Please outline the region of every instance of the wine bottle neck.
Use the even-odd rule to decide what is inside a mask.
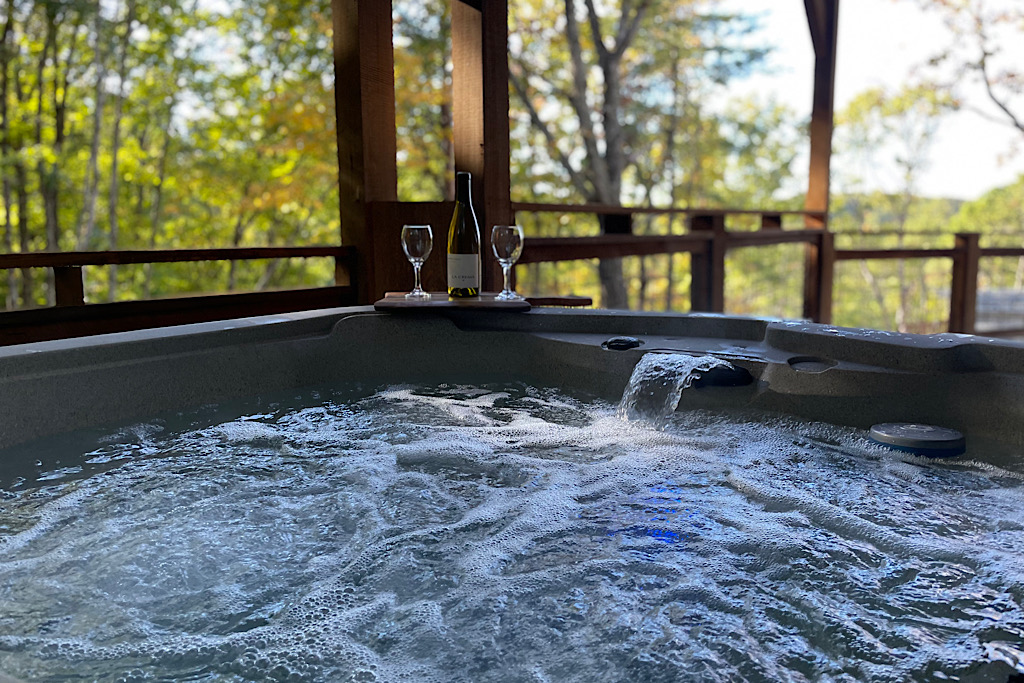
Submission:
[[[471,176],[469,173],[461,172],[456,175],[456,201],[468,205],[471,201]]]

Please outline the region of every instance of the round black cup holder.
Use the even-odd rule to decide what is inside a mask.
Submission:
[[[637,338],[626,336],[612,337],[601,344],[602,348],[607,350],[622,351],[637,348],[645,342]]]
[[[798,372],[810,373],[815,374],[824,372],[831,368],[836,366],[837,362],[833,360],[809,356],[796,356],[788,359],[788,365]]]

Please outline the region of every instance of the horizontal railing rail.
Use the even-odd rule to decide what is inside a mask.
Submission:
[[[55,307],[49,307],[0,312],[0,345],[190,323],[352,305],[358,302],[353,276],[356,254],[354,247],[327,245],[323,246],[267,247],[12,253],[0,255],[0,270],[46,268],[52,270]],[[173,297],[102,303],[86,303],[84,269],[88,266],[226,261],[272,260],[290,258],[332,258],[334,262],[334,286],[211,294],[186,294]]]
[[[549,203],[511,202],[513,211],[521,211],[533,213],[581,213],[599,215],[684,215],[725,216],[729,215],[742,216],[801,216],[824,222],[825,218],[824,212],[794,209],[765,210],[761,209],[698,208],[690,207],[635,207],[599,204],[578,204],[568,205]]]
[[[835,249],[835,260],[881,260],[931,258],[954,258],[959,252],[955,249],[933,249],[896,248],[892,249]]]
[[[91,251],[15,253],[0,255],[0,269],[25,268],[59,267],[212,261],[257,260],[284,258],[315,257],[350,258],[354,251],[352,247],[336,246],[297,246],[293,247],[248,247],[142,250]]]
[[[689,252],[692,260],[691,310],[706,312],[724,312],[725,253],[730,249],[794,243],[806,243],[803,311],[805,318],[824,323],[831,322],[834,270],[835,262],[857,260],[950,259],[952,263],[948,330],[952,332],[974,333],[977,313],[978,276],[981,258],[1024,257],[1024,247],[980,247],[980,233],[900,233],[896,231],[848,233],[831,233],[825,226],[825,215],[819,212],[783,210],[715,209],[628,207],[596,205],[565,205],[534,203],[512,203],[515,211],[565,214],[586,213],[615,218],[615,233],[583,237],[530,237],[519,263],[556,262],[595,258],[610,258]],[[835,237],[900,235],[904,237],[919,235],[953,237],[953,248],[915,248],[911,247],[836,249]],[[690,232],[670,235],[632,235],[633,215],[685,215]],[[726,230],[725,217],[734,216],[760,216],[760,230]],[[802,216],[809,227],[782,229],[782,216]],[[1018,334],[1022,330],[985,331],[989,335]]]
[[[689,252],[703,253],[707,248],[707,240],[704,236],[688,235],[673,235],[669,236],[612,234],[606,235],[579,237],[531,237],[527,242],[528,248],[523,251],[518,263],[523,264],[541,262],[576,260],[596,258],[612,258],[626,256]]]
[[[627,207],[591,204],[577,205],[513,202],[515,212],[568,214],[583,213],[596,215],[606,234],[583,237],[530,237],[519,263],[548,262],[597,258],[614,258],[686,252],[691,254],[691,311],[722,312],[724,304],[725,254],[729,249],[793,243],[807,244],[806,270],[804,288],[804,318],[827,321],[831,314],[831,263],[819,257],[823,250],[831,250],[831,234],[824,230],[826,217],[823,212],[800,210],[708,209],[684,207]],[[633,219],[635,215],[680,216],[687,221],[689,233],[668,235],[633,235]],[[753,230],[726,230],[726,218],[731,216],[760,218],[758,228]],[[785,217],[800,219],[803,227],[784,229]]]

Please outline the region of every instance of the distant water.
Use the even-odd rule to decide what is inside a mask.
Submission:
[[[1020,455],[970,451],[963,457],[937,464],[883,450],[856,430],[759,415],[668,412],[659,431],[644,421],[623,421],[613,406],[519,385],[394,387],[361,398],[315,391],[218,419],[202,413],[127,427],[65,457],[60,464],[0,489],[0,672],[32,681],[756,681],[1004,681],[1013,668],[1024,672],[1024,473]]]

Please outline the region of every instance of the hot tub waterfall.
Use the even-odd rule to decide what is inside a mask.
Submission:
[[[637,419],[646,421],[657,427],[662,427],[676,409],[683,392],[704,373],[715,368],[734,368],[729,362],[710,356],[695,357],[681,354],[652,353],[642,356],[633,371],[618,406],[618,414],[625,419]]]

